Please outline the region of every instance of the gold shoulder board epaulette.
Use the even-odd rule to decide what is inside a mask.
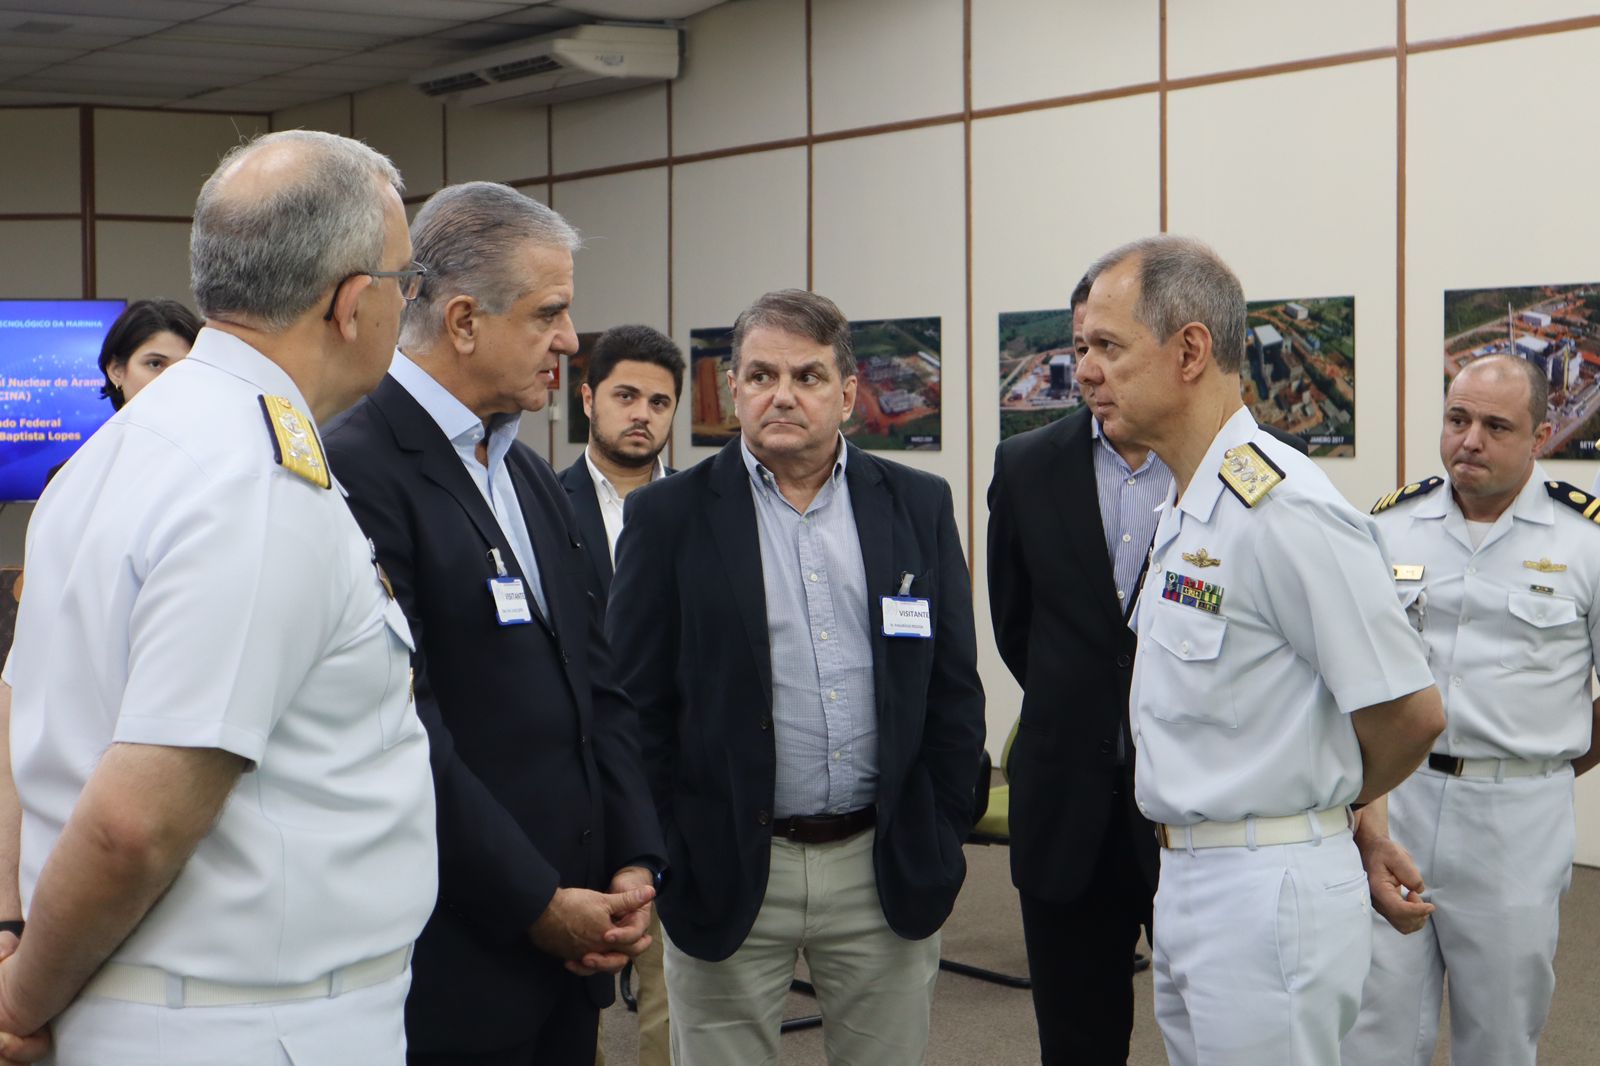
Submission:
[[[1253,443],[1247,443],[1226,451],[1221,469],[1217,472],[1220,479],[1246,507],[1252,508],[1286,477],[1284,471]]]
[[[1444,484],[1443,477],[1433,476],[1421,481],[1403,486],[1383,496],[1374,504],[1369,513],[1375,515],[1401,502],[1424,495]]]
[[[284,397],[263,395],[258,398],[272,436],[276,461],[287,470],[323,489],[331,488],[331,478],[317,436],[308,419],[297,410],[292,401]]]
[[[1600,497],[1583,491],[1570,484],[1559,481],[1547,481],[1546,485],[1547,491],[1553,499],[1568,506],[1577,511],[1585,518],[1600,525]]]

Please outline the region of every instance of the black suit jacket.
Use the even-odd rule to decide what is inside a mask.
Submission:
[[[710,460],[629,494],[607,627],[627,690],[639,709],[645,761],[667,843],[671,871],[659,902],[663,921],[676,946],[702,960],[726,959],[745,940],[762,902],[768,876],[776,768],[769,638],[757,522],[749,477],[736,439]],[[867,578],[880,764],[874,858],[878,896],[890,929],[906,938],[926,938],[947,918],[966,873],[962,847],[973,816],[973,791],[984,734],[984,701],[978,674],[969,576],[955,525],[950,488],[943,480],[851,447],[845,473]],[[934,638],[930,640],[882,637],[881,596],[895,594],[902,572],[914,575],[910,594],[931,600]]]
[[[1000,655],[1024,691],[1020,722],[1009,760],[1012,882],[1025,894],[1047,901],[1068,903],[1087,887],[1107,828],[1132,824],[1139,867],[1147,878],[1143,890],[1153,894],[1157,873],[1157,844],[1132,795],[1134,751],[1129,731],[1127,707],[1136,640],[1126,625],[1104,540],[1092,456],[1091,417],[1085,407],[1049,425],[1008,439],[998,446],[989,494],[988,575],[992,619]]]
[[[606,888],[615,871],[631,860],[665,856],[639,757],[634,710],[617,687],[598,602],[589,591],[581,536],[565,494],[548,464],[519,442],[507,456],[508,467],[531,537],[551,618],[524,625],[498,626],[487,581],[495,573],[487,553],[497,547],[510,575],[523,576],[509,542],[452,446],[432,418],[398,382],[389,376],[326,436],[330,461],[359,523],[371,539],[416,637],[414,680],[418,712],[429,733],[438,807],[440,899],[417,944],[407,1012],[408,1045],[421,1053],[459,1053],[495,1049],[530,1040],[574,977],[531,945],[527,932],[559,887]],[[588,989],[597,1007],[611,1002],[610,978],[593,978]]]
[[[1133,790],[1134,750],[1129,729],[1128,701],[1136,639],[1125,623],[1105,542],[1093,463],[1092,419],[1086,406],[1047,426],[1012,437],[998,445],[989,493],[988,576],[992,620],[1000,655],[1024,691],[1019,727],[1009,761],[1012,882],[1025,894],[1050,902],[1069,903],[1088,886],[1105,833],[1131,827],[1135,852],[1145,883],[1134,888],[1153,894],[1158,874],[1158,851],[1152,827],[1138,811]],[[1263,429],[1304,452],[1304,440],[1268,426]]]
[[[589,549],[590,571],[594,586],[604,601],[609,594],[613,573],[610,547],[593,480],[584,457],[580,455],[578,460],[560,472],[559,479],[566,491],[576,517],[578,530]],[[669,475],[675,472],[671,467],[664,467],[665,473]]]

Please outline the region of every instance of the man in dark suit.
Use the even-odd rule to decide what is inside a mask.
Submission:
[[[590,434],[584,455],[559,474],[568,494],[589,552],[595,584],[602,595],[608,593],[613,573],[615,545],[623,523],[623,502],[631,491],[672,472],[659,457],[667,445],[682,386],[685,364],[680,350],[672,340],[647,325],[626,325],[610,328],[597,339],[588,358],[580,391]]]
[[[416,636],[415,697],[430,739],[438,802],[440,898],[416,949],[406,1024],[411,1064],[591,1066],[599,1011],[613,996],[611,975],[646,946],[649,901],[665,856],[639,759],[633,711],[613,682],[614,667],[602,634],[601,605],[588,589],[577,522],[552,469],[514,436],[521,411],[543,407],[558,353],[577,348],[571,320],[573,230],[557,214],[506,186],[474,183],[442,189],[424,205],[412,226],[413,244],[430,272],[420,296],[408,306],[390,375],[327,436],[331,463]]]
[[[1149,930],[1158,869],[1157,845],[1152,826],[1136,809],[1133,788],[1134,757],[1127,707],[1136,639],[1126,624],[1171,475],[1155,453],[1107,439],[1093,413],[1093,390],[1085,388],[1086,405],[1050,425],[1015,436],[998,446],[989,494],[988,576],[992,619],[1000,655],[1025,692],[1009,766],[1012,879],[1019,892],[1043,1066],[1091,1066],[1126,1063],[1133,1020],[1132,961],[1141,926]],[[1081,279],[1071,295],[1074,349],[1083,352],[1082,311],[1094,278]],[[1304,452],[1303,440],[1268,429]]]
[[[672,865],[659,902],[665,928],[676,1066],[776,1061],[782,1005],[798,953],[804,952],[818,996],[830,1061],[908,1066],[922,1061],[938,959],[938,932],[962,883],[984,721],[968,575],[946,482],[847,445],[838,428],[853,408],[857,383],[848,322],[830,300],[798,289],[766,294],[736,319],[730,384],[742,434],[715,457],[630,496],[607,624],[628,693],[639,708],[645,758]]]
[[[646,325],[613,326],[597,339],[588,357],[580,393],[589,425],[589,439],[584,455],[559,475],[574,510],[586,549],[595,590],[603,603],[609,594],[616,544],[623,525],[624,500],[633,490],[671,473],[659,456],[668,442],[686,367],[680,350],[670,338]],[[653,913],[649,927],[650,946],[633,961],[639,1029],[639,1066],[671,1066],[669,1009],[663,968],[664,950],[658,915]],[[604,1066],[603,1047],[596,1059],[597,1066]]]

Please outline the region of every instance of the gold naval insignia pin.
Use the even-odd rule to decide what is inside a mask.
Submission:
[[[1536,561],[1528,560],[1523,561],[1522,567],[1542,573],[1551,573],[1564,572],[1568,569],[1566,564],[1553,562],[1547,558],[1542,558]]]
[[[1221,565],[1221,559],[1209,555],[1207,549],[1202,547],[1196,552],[1192,553],[1186,552],[1182,554],[1182,559],[1201,568],[1213,567]]]

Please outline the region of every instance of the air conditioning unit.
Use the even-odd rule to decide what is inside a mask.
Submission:
[[[595,24],[575,27],[486,52],[412,77],[411,82],[426,94],[463,106],[498,104],[549,104],[673,79],[678,75],[681,51],[679,31],[672,27]]]

